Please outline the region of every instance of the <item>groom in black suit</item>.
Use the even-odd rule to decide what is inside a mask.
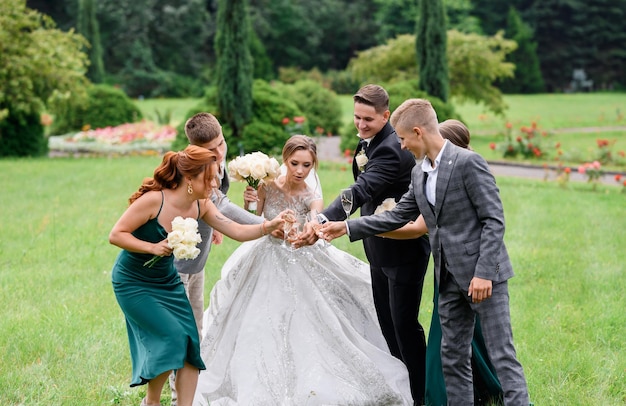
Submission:
[[[374,301],[381,329],[392,354],[403,361],[408,369],[412,394],[416,404],[421,405],[424,397],[425,373],[425,355],[426,347],[424,331],[418,320],[424,277],[429,262],[430,246],[426,237],[403,240],[388,239],[375,236],[363,239],[364,250],[370,265]],[[352,167],[355,182],[350,186],[353,194],[352,212],[361,209],[361,216],[371,216],[378,206],[388,197],[397,201],[408,190],[415,161],[410,152],[402,150],[397,136],[389,121],[389,96],[384,88],[371,84],[363,87],[354,95],[354,122],[361,140],[355,151]],[[339,196],[322,213],[328,220],[344,220],[346,216]]]

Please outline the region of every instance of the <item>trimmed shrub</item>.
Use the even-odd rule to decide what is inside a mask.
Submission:
[[[92,128],[103,128],[138,121],[143,118],[141,111],[123,91],[107,85],[92,85],[87,90],[86,99],[66,96],[57,97],[51,102],[50,111],[55,117],[51,130],[51,134],[64,134],[81,130],[86,124]]]
[[[324,87],[318,82],[308,79],[298,81],[292,85],[281,86],[286,94],[298,107],[302,111],[308,125],[309,129],[313,133],[306,133],[306,135],[338,134],[341,126],[341,105],[335,92]]]
[[[223,132],[228,148],[228,158],[232,158],[241,152],[246,153],[257,151],[273,154],[278,151],[276,158],[280,160],[280,154],[285,141],[289,138],[290,134],[283,123],[283,118],[291,118],[304,115],[293,101],[289,100],[282,91],[263,80],[257,79],[253,85],[253,118],[244,128],[242,139],[232,137],[232,129],[222,119],[217,107],[217,90],[214,86],[207,88],[203,99],[201,103],[187,112],[185,120],[177,127],[177,139],[171,147],[176,150],[182,149],[189,143],[184,133],[184,122],[195,114],[201,112],[208,112],[215,115],[222,125]],[[307,130],[304,134],[310,134]]]
[[[40,118],[39,113],[24,113],[10,114],[4,120],[0,120],[0,157],[32,157],[45,155],[48,150],[47,139],[44,135],[44,129]]]

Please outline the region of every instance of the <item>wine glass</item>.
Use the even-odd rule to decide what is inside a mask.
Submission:
[[[346,213],[346,219],[348,219],[351,213],[353,201],[353,194],[351,189],[342,189],[341,192],[340,196],[341,202],[343,208]]]

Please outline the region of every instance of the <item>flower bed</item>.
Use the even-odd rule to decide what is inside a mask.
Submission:
[[[125,154],[163,152],[169,150],[176,136],[176,129],[170,125],[161,126],[149,121],[123,124],[115,127],[109,127],[98,129],[91,129],[87,128],[78,133],[49,137],[49,145],[50,155],[99,154]]]

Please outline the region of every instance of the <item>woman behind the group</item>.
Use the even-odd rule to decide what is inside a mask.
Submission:
[[[210,306],[206,311],[201,353],[207,369],[200,374],[195,404],[226,405],[358,405],[412,405],[408,373],[403,363],[391,355],[377,323],[371,291],[368,265],[356,258],[321,241],[311,246],[294,250],[284,245],[282,239],[270,235],[253,242],[242,244],[223,265],[222,278],[212,289]],[[286,174],[261,187],[258,192],[258,210],[267,218],[272,218],[285,209],[292,209],[300,219],[312,210],[321,211],[323,201],[305,182],[306,177],[317,164],[316,146],[312,139],[298,134],[287,141],[283,150],[283,160],[287,168]]]
[[[182,283],[173,264],[172,248],[168,247],[167,238],[173,219],[178,216],[197,219],[202,218],[214,228],[239,241],[251,240],[282,226],[281,215],[266,224],[244,226],[229,221],[222,217],[208,197],[217,169],[215,153],[196,146],[189,146],[184,151],[166,153],[161,163],[155,170],[152,178],[146,178],[140,188],[129,199],[129,206],[114,226],[109,235],[109,241],[122,249],[113,267],[112,274],[112,284],[118,302],[125,316],[132,362],[131,386],[147,384],[146,396],[142,401],[142,405],[159,405],[163,386],[172,370],[177,370],[176,386],[178,391],[178,406],[188,406],[192,404],[199,371],[205,367],[200,355],[199,338],[193,314]],[[143,265],[155,256],[163,257],[151,267]]]

